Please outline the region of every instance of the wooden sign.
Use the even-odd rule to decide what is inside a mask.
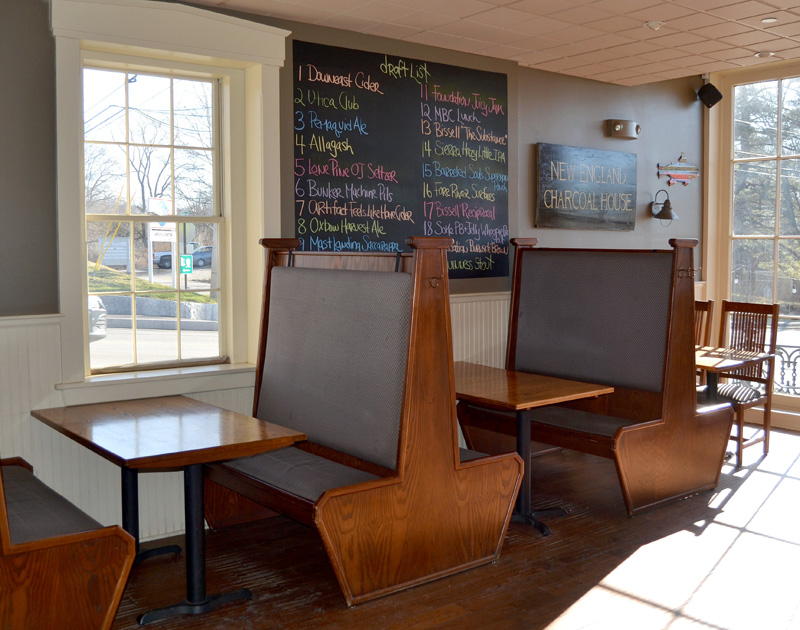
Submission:
[[[635,222],[637,167],[637,154],[541,143],[536,146],[537,192],[534,226],[540,227],[593,230],[633,230]]]
[[[312,251],[391,252],[402,251],[409,236],[438,236],[454,238],[455,243],[448,251],[449,278],[496,277],[509,275],[508,182],[508,104],[506,75],[381,54],[294,41],[294,132],[295,230],[303,249]]]

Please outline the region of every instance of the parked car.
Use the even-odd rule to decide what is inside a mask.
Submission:
[[[213,248],[210,246],[202,246],[195,249],[193,253],[193,266],[199,268],[211,265]],[[153,261],[155,265],[162,269],[172,269],[172,251],[153,252]]]
[[[172,253],[168,250],[169,251],[157,252],[153,252],[153,263],[160,268],[165,269],[171,269],[172,265]]]
[[[89,341],[92,342],[100,340],[106,337],[107,333],[107,312],[104,304],[101,298],[95,295],[88,295],[88,302],[89,326]]]
[[[194,250],[193,255],[193,265],[196,267],[210,266],[212,259],[212,246],[202,246]]]

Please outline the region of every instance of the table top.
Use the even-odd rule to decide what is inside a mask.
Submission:
[[[764,352],[758,352],[739,350],[727,348],[703,347],[698,347],[695,354],[696,358],[696,366],[701,369],[711,372],[723,373],[757,364],[775,355]]]
[[[507,411],[517,411],[579,399],[613,393],[614,387],[530,373],[510,371],[467,362],[454,362],[454,370],[456,397],[462,400],[489,408]]]
[[[283,447],[306,438],[305,434],[246,415],[227,410],[183,396],[161,397],[35,410],[31,412],[34,417],[105,458],[121,466],[137,469],[170,469],[251,455]]]

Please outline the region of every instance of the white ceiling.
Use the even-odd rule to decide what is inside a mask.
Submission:
[[[777,0],[343,0],[189,0],[195,3],[352,31],[515,61],[523,66],[623,85],[641,84],[786,59],[800,58],[800,4]],[[647,22],[664,22],[656,31],[643,25]],[[759,58],[756,53],[774,53]],[[778,18],[772,22],[762,22],[766,18]]]

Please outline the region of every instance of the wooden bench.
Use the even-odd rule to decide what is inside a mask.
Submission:
[[[410,238],[413,255],[303,253],[293,251],[300,243],[293,239],[263,239],[267,262],[253,415],[306,433],[309,441],[261,455],[206,467],[206,517],[212,529],[266,515],[262,505],[317,528],[348,606],[498,559],[522,474],[522,462],[516,454],[485,456],[459,449],[455,408],[446,252],[450,239]]]
[[[515,259],[505,368],[614,386],[614,394],[532,410],[531,440],[614,459],[628,514],[717,486],[733,415],[726,405],[697,410],[695,394],[694,336],[694,304],[692,251],[696,240],[670,240],[671,250],[592,250],[536,248],[537,239],[513,239]],[[503,415],[463,403],[459,403],[459,417],[468,446],[486,449],[487,437],[497,433],[513,434],[515,423]]]
[[[35,477],[29,464],[20,458],[0,459],[0,627],[4,629],[61,628],[107,629],[111,627],[135,556],[135,540],[118,526],[104,527]]]

